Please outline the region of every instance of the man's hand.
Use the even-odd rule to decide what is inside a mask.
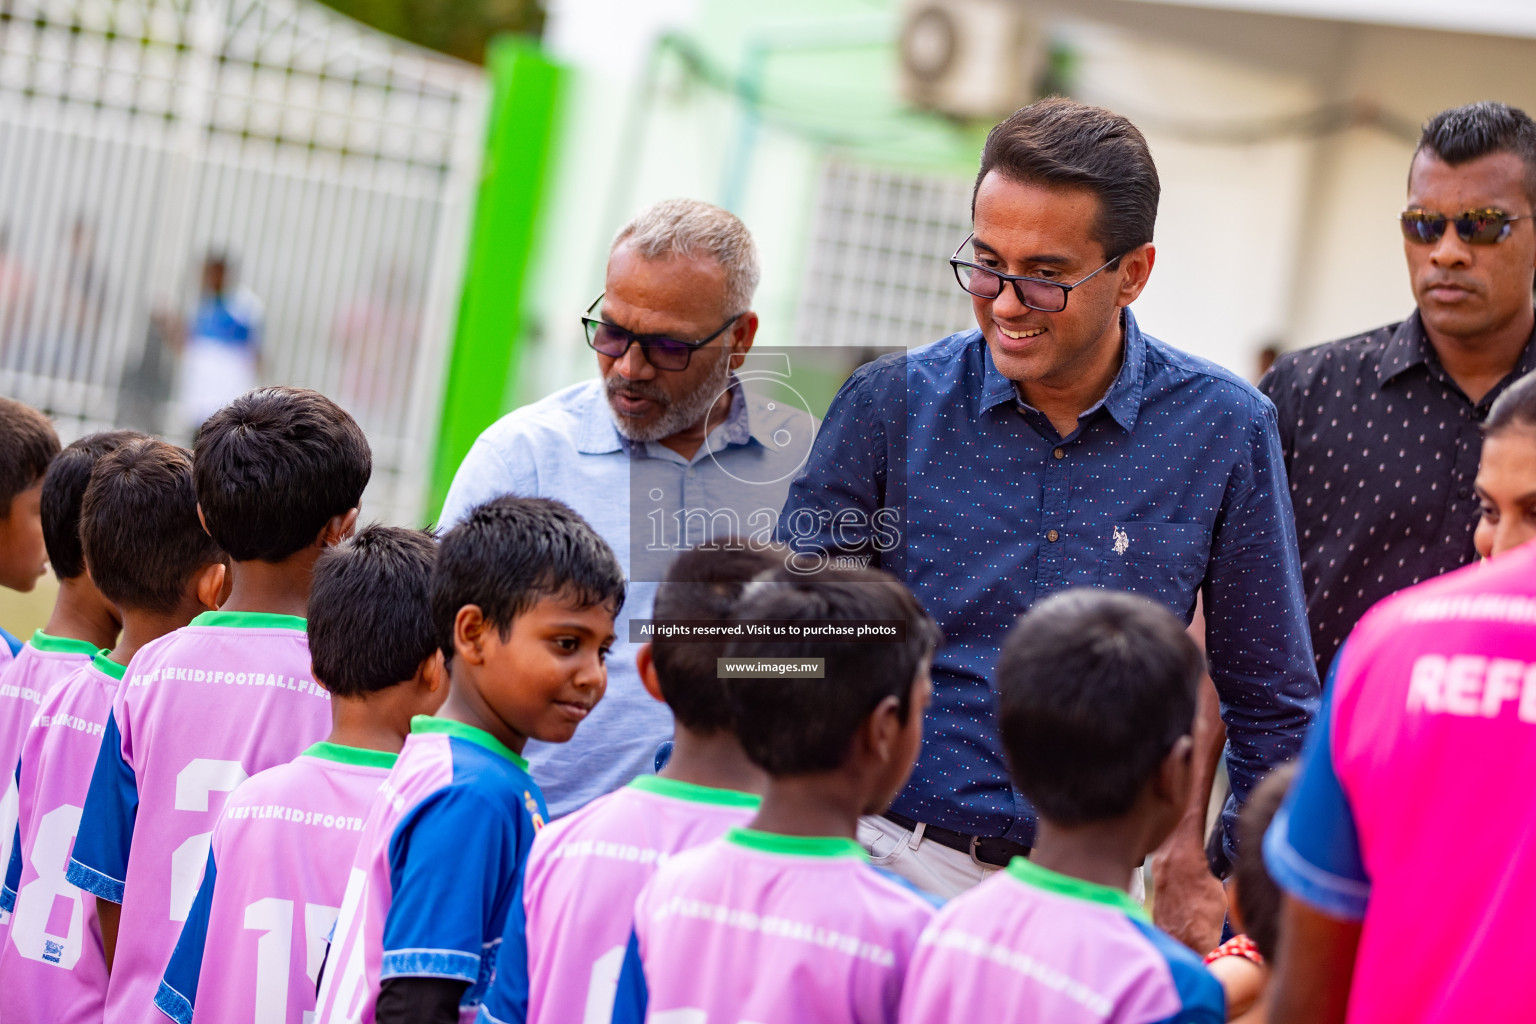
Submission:
[[[1153,889],[1153,918],[1156,925],[1202,956],[1219,945],[1227,909],[1226,895],[1222,883],[1211,874],[1206,857],[1203,840],[1204,813],[1197,819],[1186,818],[1151,858]]]

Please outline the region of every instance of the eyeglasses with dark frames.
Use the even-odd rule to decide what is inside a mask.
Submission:
[[[1448,224],[1454,224],[1457,234],[1463,242],[1474,245],[1492,245],[1509,237],[1513,222],[1531,219],[1531,215],[1512,215],[1495,208],[1465,211],[1453,217],[1414,208],[1403,212],[1398,217],[1404,236],[1410,242],[1428,244],[1439,241],[1443,236]]]
[[[949,261],[959,284],[969,294],[986,299],[995,299],[1001,295],[1005,284],[1011,284],[1020,303],[1028,308],[1044,312],[1060,312],[1065,309],[1070,291],[1079,287],[1122,258],[1124,253],[1112,258],[1081,279],[1070,284],[1035,277],[1011,275],[961,259],[960,252],[975,238],[973,233],[963,241]]]
[[[638,334],[591,315],[603,299],[605,293],[599,295],[588,308],[582,318],[588,346],[598,353],[615,359],[622,358],[632,345],[638,343],[647,361],[658,370],[679,371],[686,369],[694,351],[708,344],[732,326],[744,313],[735,314],[718,329],[706,337],[696,341],[686,341],[663,335]]]

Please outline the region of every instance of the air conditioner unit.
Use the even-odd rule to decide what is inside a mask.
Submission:
[[[1020,0],[906,0],[900,40],[901,83],[904,98],[918,107],[965,119],[999,119],[1029,102],[1046,63],[1046,43],[1043,31]]]

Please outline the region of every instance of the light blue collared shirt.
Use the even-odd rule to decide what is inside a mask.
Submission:
[[[805,410],[769,400],[733,380],[734,398],[726,421],[714,429],[691,460],[656,442],[630,442],[617,431],[601,379],[590,379],[508,414],[482,433],[456,473],[443,509],[442,524],[451,527],[476,505],[505,494],[559,499],[585,517],[614,550],[629,580],[626,603],[615,623],[616,641],[608,659],[607,695],[566,745],[530,741],[524,752],[556,818],[654,768],[655,749],[672,735],[671,712],[644,691],[634,662],[636,646],[629,643],[629,619],[650,617],[656,587],[674,553],[713,535],[770,540],[793,477],[809,445],[800,435],[815,425]]]

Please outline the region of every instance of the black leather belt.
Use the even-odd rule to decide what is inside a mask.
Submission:
[[[990,866],[1004,867],[1016,856],[1028,857],[1031,851],[1030,847],[1005,838],[972,836],[958,831],[925,823],[922,834],[922,840],[931,840],[945,847],[967,854],[977,861]],[[905,829],[915,832],[920,822],[892,811],[886,811],[882,816]]]

